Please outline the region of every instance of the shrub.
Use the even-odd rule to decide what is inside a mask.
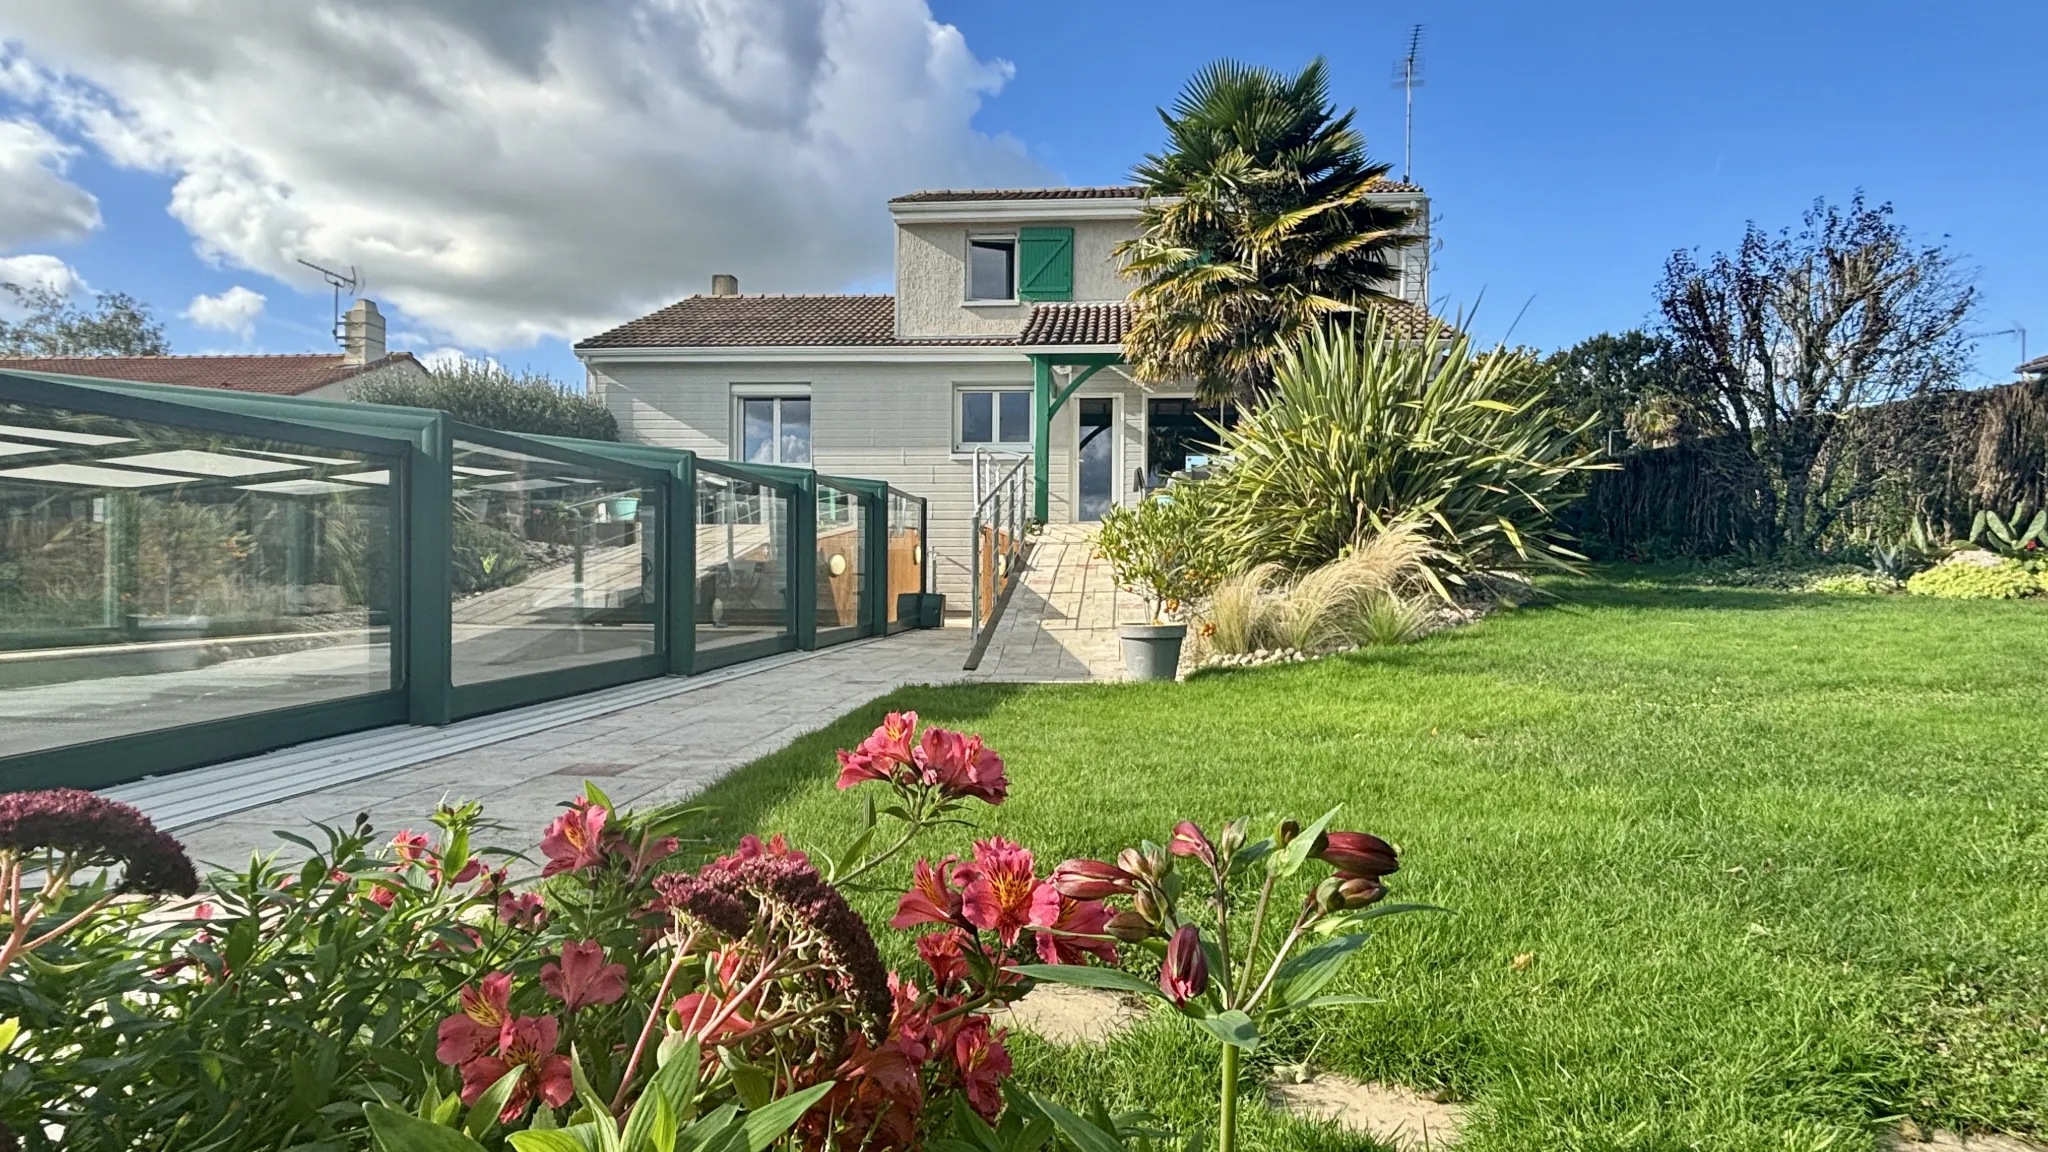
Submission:
[[[443,410],[464,423],[505,432],[612,441],[619,439],[615,416],[600,402],[568,388],[545,374],[528,372],[514,374],[490,361],[463,360],[431,368],[426,379],[393,376],[362,383],[350,395],[361,402]]]
[[[1906,582],[1907,591],[1914,594],[1956,599],[2016,599],[2044,591],[2040,581],[2019,562],[2004,559],[1991,566],[1964,560],[1949,562],[1916,574]]]
[[[1205,485],[1184,483],[1147,497],[1134,507],[1113,507],[1104,516],[1096,537],[1097,551],[1109,562],[1118,585],[1146,599],[1153,622],[1162,622],[1180,613],[1213,586],[1221,569],[1213,542],[1213,508],[1208,504]]]
[[[1885,595],[1896,591],[1901,587],[1896,580],[1869,574],[1848,574],[1822,577],[1814,580],[1806,586],[1806,591],[1818,593],[1840,595]]]
[[[1542,370],[1532,359],[1501,350],[1475,352],[1469,336],[1437,333],[1419,341],[1403,339],[1368,309],[1349,331],[1314,332],[1282,354],[1272,396],[1231,428],[1218,430],[1221,463],[1207,485],[1216,513],[1212,529],[1231,558],[1246,565],[1275,560],[1296,571],[1333,560],[1364,535],[1405,520],[1419,524],[1434,549],[1431,566],[1456,583],[1469,571],[1539,567],[1570,569],[1580,557],[1563,543],[1554,516],[1595,464],[1592,452],[1578,449],[1541,388]]]

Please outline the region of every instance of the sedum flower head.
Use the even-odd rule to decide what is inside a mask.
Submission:
[[[73,856],[82,866],[122,867],[122,890],[147,895],[194,895],[199,883],[197,872],[181,845],[136,808],[85,791],[69,788],[0,794],[0,850],[22,855],[46,849]]]

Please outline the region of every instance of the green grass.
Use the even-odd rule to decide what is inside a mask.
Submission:
[[[736,773],[711,791],[716,837],[784,831],[800,844],[841,845],[857,821],[857,802],[832,792],[832,748],[854,744],[889,707],[915,708],[929,721],[979,732],[1008,759],[1013,798],[980,823],[1037,849],[1042,864],[1164,835],[1177,818],[1313,816],[1341,802],[1344,825],[1387,835],[1403,852],[1395,895],[1455,908],[1456,914],[1391,919],[1351,981],[1384,1001],[1292,1025],[1254,1058],[1261,1065],[1313,1056],[1322,1068],[1449,1092],[1475,1108],[1465,1149],[1866,1149],[1896,1116],[1943,1128],[2048,1129],[2048,612],[2042,606],[1563,583],[1560,602],[1506,614],[1411,647],[1305,665],[1208,675],[1187,684],[931,688],[902,691]],[[1214,1048],[1177,1019],[1156,1017],[1101,1049],[1016,1042],[1022,1082],[1070,1099],[1096,1094],[1191,1125],[1213,1108]],[[1247,1144],[1264,1150],[1368,1148],[1371,1144],[1251,1108]],[[963,831],[923,845],[935,854],[964,847]]]

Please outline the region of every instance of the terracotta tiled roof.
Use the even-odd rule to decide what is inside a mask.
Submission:
[[[1022,346],[1093,345],[1121,344],[1129,328],[1129,305],[1122,303],[1042,303],[1035,306],[1019,341]],[[1432,324],[1442,328],[1442,322],[1431,318],[1424,309],[1406,301],[1387,301],[1375,305],[1392,328],[1405,338],[1420,339],[1429,334]]]
[[[283,395],[298,395],[369,372],[415,361],[409,352],[398,352],[366,365],[344,365],[340,353],[261,355],[16,358],[0,358],[0,371],[17,370],[106,379],[227,389],[241,392]]]
[[[724,296],[695,295],[576,344],[577,348],[709,346],[779,346],[798,345],[843,346],[885,345],[895,342],[893,297],[888,295],[746,295]]]
[[[1039,303],[1035,305],[1019,340],[1026,347],[1058,345],[1113,345],[1121,343],[1129,326],[1129,306],[1121,302],[1108,303]]]
[[[898,204],[1027,200],[1077,200],[1140,199],[1146,195],[1145,188],[1125,185],[1012,189],[972,189],[924,190],[893,198],[889,203]],[[1384,179],[1375,188],[1375,192],[1422,192],[1421,186]]]

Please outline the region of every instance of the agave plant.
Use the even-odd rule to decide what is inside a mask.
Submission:
[[[1442,331],[1422,340],[1406,340],[1368,310],[1349,331],[1313,331],[1282,351],[1270,401],[1247,411],[1234,427],[1216,429],[1223,462],[1209,481],[1214,532],[1221,545],[1243,566],[1271,561],[1299,571],[1340,557],[1359,539],[1403,521],[1417,522],[1432,548],[1431,581],[1463,582],[1463,573],[1484,570],[1544,568],[1572,570],[1581,558],[1554,527],[1559,508],[1577,495],[1589,471],[1605,468],[1550,405],[1535,361],[1501,349],[1480,350],[1461,332]]]
[[[2001,517],[1994,509],[1979,510],[1974,517],[1969,539],[1972,544],[2007,556],[2022,557],[2037,555],[2048,546],[2048,507],[2035,512],[2024,503],[2015,507],[2010,517]]]

